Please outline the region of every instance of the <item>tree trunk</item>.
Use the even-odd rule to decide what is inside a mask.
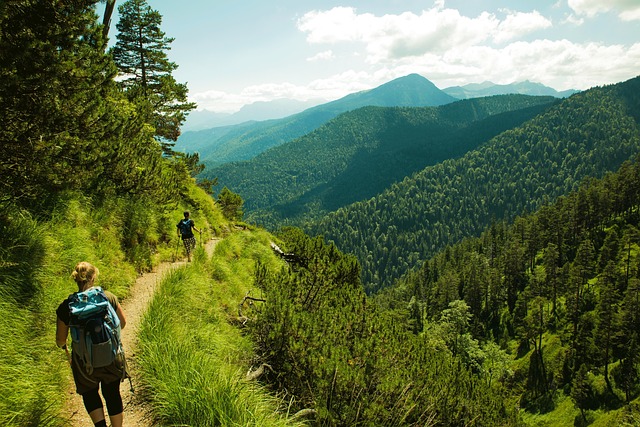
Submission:
[[[112,14],[115,7],[116,0],[107,0],[103,17],[103,35],[105,39],[107,38],[110,27],[111,19]]]

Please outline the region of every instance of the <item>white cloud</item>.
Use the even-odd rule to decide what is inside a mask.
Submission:
[[[611,11],[615,11],[621,19],[625,21],[640,20],[640,5],[637,0],[609,0],[605,1],[599,0],[568,0],[568,6],[578,14],[592,17],[600,13],[605,13]]]
[[[636,7],[638,8],[622,11],[619,15],[620,19],[624,21],[640,21],[640,6]]]
[[[304,86],[287,83],[272,83],[248,86],[239,93],[232,93],[216,90],[211,90],[192,94],[189,100],[197,103],[199,109],[205,109],[213,111],[232,113],[237,111],[244,105],[260,101],[268,101],[281,98],[294,99],[303,101],[317,99],[334,100],[351,93],[372,88],[372,75],[365,72],[358,72],[350,70],[339,74],[315,80]]]
[[[341,41],[356,41],[364,38],[363,31],[368,32],[367,26],[375,17],[370,14],[356,15],[354,7],[336,7],[327,12],[319,11],[315,10],[307,13],[297,21],[298,29],[307,33],[307,41],[311,43],[335,43]]]
[[[539,82],[559,90],[570,89],[584,89],[597,85],[616,83],[637,75],[637,65],[640,61],[640,43],[628,47],[620,45],[609,46],[595,43],[583,44],[574,43],[567,40],[537,40],[532,42],[516,42],[499,49],[483,46],[476,46],[454,52],[450,52],[445,56],[438,58],[435,63],[433,57],[423,62],[422,73],[426,76],[434,76],[433,80],[441,87],[451,86],[463,82],[488,80],[502,84],[526,80]],[[438,73],[437,80],[434,73]]]
[[[358,14],[355,8],[347,7],[336,7],[326,11],[311,11],[298,20],[298,29],[307,34],[307,42],[314,44],[330,44],[356,42],[364,44],[368,62],[374,64],[404,57],[419,56],[428,53],[441,54],[451,49],[458,49],[479,44],[491,40],[501,43],[516,39],[533,31],[548,28],[552,25],[549,20],[536,11],[528,13],[506,11],[506,16],[502,21],[494,14],[484,12],[474,18],[462,16],[457,9],[444,9],[444,3],[440,2],[433,8],[417,14],[409,12],[379,16],[368,13]]]
[[[568,14],[562,22],[564,24],[568,24],[572,25],[579,26],[583,25],[585,21],[584,18],[580,18],[573,14]]]
[[[542,16],[539,12],[534,10],[532,13],[512,12],[508,12],[506,18],[498,25],[498,30],[494,36],[494,40],[498,43],[516,39],[522,35],[539,30],[548,28],[552,26],[552,24],[550,20]]]
[[[334,59],[335,57],[332,50],[325,50],[327,51],[320,52],[315,55],[311,57],[307,58],[307,61],[313,62],[318,61],[322,61]]]

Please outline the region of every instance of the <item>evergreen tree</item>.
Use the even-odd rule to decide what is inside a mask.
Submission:
[[[188,113],[196,107],[195,103],[187,102],[187,84],[177,83],[171,73],[179,67],[168,59],[167,52],[174,39],[167,37],[161,29],[162,16],[148,5],[146,0],[129,0],[117,8],[121,18],[116,27],[118,29],[117,42],[111,52],[115,62],[124,78],[122,84],[131,100],[140,104],[155,128],[155,135],[161,144],[165,155],[173,155],[172,148],[180,134],[180,127],[185,120]]]
[[[593,387],[588,375],[588,370],[586,365],[582,364],[573,380],[571,393],[571,397],[580,411],[584,421],[587,421],[585,410],[588,409],[593,395]]]
[[[597,326],[595,332],[595,338],[598,343],[601,354],[601,359],[604,366],[604,380],[610,393],[613,394],[613,390],[609,376],[609,365],[616,332],[618,327],[615,322],[617,315],[617,302],[619,298],[617,288],[616,267],[613,262],[609,262],[602,273],[600,279],[600,300],[597,309]]]
[[[0,202],[12,201],[27,207],[44,201],[59,190],[82,188],[99,177],[103,163],[112,153],[107,141],[117,135],[122,125],[114,119],[114,109],[119,108],[112,78],[116,70],[109,56],[104,53],[105,43],[95,10],[96,0],[64,2],[18,0],[1,3],[0,12],[0,139],[2,150],[0,161]]]
[[[223,214],[227,218],[231,220],[242,220],[244,214],[242,208],[244,203],[241,196],[231,191],[226,187],[224,187],[218,196],[217,202],[221,206]]]

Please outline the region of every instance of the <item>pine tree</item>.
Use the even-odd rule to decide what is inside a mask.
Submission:
[[[615,337],[616,331],[619,326],[616,325],[618,293],[617,288],[616,266],[613,262],[609,262],[602,273],[600,279],[600,300],[597,309],[597,326],[595,332],[595,337],[601,352],[601,360],[604,366],[604,380],[610,393],[613,394],[613,390],[609,376],[609,365]]]
[[[222,209],[222,211],[225,217],[231,220],[241,221],[244,215],[242,208],[244,202],[241,197],[241,196],[231,191],[225,186],[221,191],[219,195],[217,200]]]
[[[116,44],[111,51],[115,62],[124,78],[122,84],[131,100],[142,105],[142,109],[149,117],[148,121],[155,126],[155,136],[161,144],[165,155],[173,155],[172,148],[180,134],[180,127],[185,120],[188,113],[196,107],[195,103],[187,102],[187,84],[177,83],[171,73],[179,67],[168,59],[167,53],[174,39],[167,37],[161,29],[162,16],[148,5],[146,0],[129,0],[117,8],[121,18],[116,27],[118,31]]]
[[[580,411],[584,421],[587,421],[585,410],[588,409],[593,395],[593,387],[588,375],[588,370],[586,365],[582,364],[574,378],[571,391],[571,397],[577,407]]]
[[[107,140],[117,132],[119,124],[112,122],[115,91],[113,80],[116,70],[109,56],[104,53],[105,43],[95,10],[96,0],[62,2],[18,0],[2,3],[0,10],[0,136],[1,155],[0,160],[0,202],[14,201],[26,207],[40,204],[57,191],[68,189],[83,189],[99,178],[103,163],[111,154]]]

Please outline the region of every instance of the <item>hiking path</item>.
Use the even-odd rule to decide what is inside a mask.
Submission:
[[[121,303],[127,322],[126,326],[122,333],[122,339],[128,363],[128,370],[132,378],[134,393],[131,393],[129,380],[126,380],[120,385],[124,409],[124,427],[152,427],[152,419],[150,411],[145,402],[138,398],[134,391],[138,388],[139,379],[137,361],[137,336],[142,318],[155,293],[156,289],[166,274],[172,270],[187,264],[186,257],[174,262],[163,262],[158,265],[150,272],[138,277],[135,283],[130,290],[130,295],[125,299]],[[66,399],[63,416],[68,422],[69,427],[94,427],[84,408],[81,396],[75,393],[75,388],[72,381]],[[216,244],[222,239],[214,238],[204,243],[207,256],[211,257]],[[108,416],[104,407],[108,425],[110,425]]]

